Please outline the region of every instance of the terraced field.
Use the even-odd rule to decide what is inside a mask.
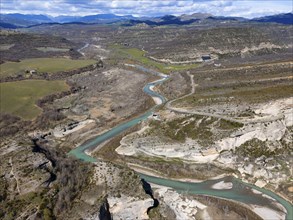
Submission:
[[[0,84],[0,113],[7,113],[15,115],[23,118],[24,119],[29,120],[34,118],[41,113],[41,109],[35,105],[37,100],[45,96],[56,93],[68,90],[69,88],[65,81],[57,81],[35,80],[24,80],[26,81],[9,82]]]

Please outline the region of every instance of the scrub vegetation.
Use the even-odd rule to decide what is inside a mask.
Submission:
[[[124,58],[127,58],[134,61],[137,61],[144,65],[155,68],[159,71],[165,73],[169,73],[173,71],[177,71],[190,69],[194,68],[198,66],[198,64],[184,64],[180,65],[166,64],[154,61],[146,56],[146,52],[138,49],[136,48],[128,48],[118,45],[113,45],[112,48],[116,50],[118,54]]]
[[[205,180],[224,174],[229,175],[235,174],[253,184],[257,179],[265,181],[273,191],[292,201],[292,176],[290,172],[290,158],[292,150],[292,128],[286,128],[286,118],[289,113],[290,103],[278,99],[292,97],[292,29],[289,25],[273,24],[257,24],[246,22],[226,21],[216,18],[195,25],[161,26],[138,25],[125,26],[120,23],[86,25],[81,23],[38,25],[13,31],[0,31],[0,85],[1,89],[0,106],[0,171],[0,219],[104,219],[111,214],[114,219],[130,219],[138,212],[145,214],[147,207],[120,208],[125,206],[125,197],[133,197],[133,202],[150,198],[143,191],[139,176],[126,166],[159,174],[167,178],[183,178]],[[154,89],[169,101],[178,100],[156,108],[153,116],[103,143],[91,154],[98,162],[91,164],[69,157],[67,153],[82,143],[86,144],[99,134],[142,114],[154,106],[153,100],[141,89],[148,83],[159,78],[124,64],[137,64],[149,69],[171,75],[169,79]],[[247,212],[238,205],[216,200],[207,200],[208,213],[211,217],[220,216],[218,209],[226,215],[222,218],[240,219],[228,214],[237,209],[242,213]],[[154,191],[154,197],[159,199],[160,205],[148,213],[150,219],[163,219],[164,198],[158,198]],[[138,147],[137,154],[118,154],[117,146]],[[267,105],[277,108],[272,112],[285,115],[275,120],[274,115],[270,116]],[[112,210],[114,198],[122,217]],[[281,140],[274,140],[276,134],[286,131]],[[209,56],[211,60],[199,63],[203,56]],[[255,132],[250,138],[244,134]],[[210,210],[213,202],[217,209]],[[266,122],[249,122],[262,119]],[[201,210],[198,215],[190,218],[200,218]],[[187,198],[184,192],[182,199]]]
[[[274,100],[280,98],[285,98],[290,97],[293,92],[293,88],[291,84],[287,85],[282,84],[271,86],[260,86],[258,85],[252,86],[249,84],[246,86],[231,88],[211,88],[206,90],[206,92],[200,91],[195,94],[179,100],[173,103],[177,106],[185,105],[186,106],[202,106],[216,104],[224,104],[228,102],[239,103],[245,102],[252,103],[262,103],[270,100]]]
[[[280,155],[284,153],[287,153],[292,151],[292,145],[287,145],[289,144],[282,143],[283,148],[278,148],[270,149],[270,147],[268,143],[255,138],[251,140],[246,142],[237,148],[236,149],[236,154],[243,156],[248,156],[255,159],[260,157],[263,156],[267,157],[267,158]]]
[[[213,118],[204,116],[195,115],[191,116],[188,116],[176,118],[168,121],[162,121],[152,120],[150,123],[150,128],[147,135],[158,135],[164,137],[166,137],[171,140],[181,142],[185,142],[186,139],[189,138],[196,140],[203,146],[210,146],[211,144],[225,133],[229,133],[243,126],[243,124],[222,119]]]

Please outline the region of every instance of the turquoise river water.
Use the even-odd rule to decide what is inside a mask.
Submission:
[[[251,184],[245,183],[239,179],[232,177],[227,177],[214,180],[209,180],[198,183],[184,182],[140,174],[140,176],[148,182],[172,188],[179,192],[187,192],[191,194],[206,195],[233,200],[239,202],[246,204],[250,204],[262,206],[268,206],[268,200],[258,194],[252,192],[251,188],[257,190],[264,194],[270,196],[283,206],[287,211],[286,220],[293,220],[293,207],[291,203],[269,190],[261,188]],[[127,129],[132,127],[149,117],[157,106],[155,106],[144,114],[127,122],[121,124],[102,134],[80,146],[70,151],[69,154],[79,159],[89,162],[96,162],[96,159],[85,153],[85,151],[94,149],[100,144],[120,134]],[[166,102],[166,98],[150,89],[153,87],[168,80],[168,76],[148,69],[138,65],[133,65],[133,67],[145,72],[162,77],[157,81],[149,83],[142,90],[149,95],[160,99],[164,103]],[[211,186],[221,181],[228,181],[233,183],[233,187],[230,189],[221,190],[213,189]]]

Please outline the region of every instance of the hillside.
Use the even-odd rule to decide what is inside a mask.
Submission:
[[[195,13],[189,15],[185,14],[178,16],[170,15],[166,15],[158,17],[135,17],[131,15],[100,14],[96,14],[83,16],[70,16],[62,15],[54,17],[45,15],[23,14],[16,13],[14,14],[1,14],[0,21],[0,27],[5,28],[19,28],[28,27],[41,24],[56,23],[72,23],[99,24],[112,24],[114,23],[125,26],[134,26],[140,24],[145,24],[153,26],[164,26],[201,25],[211,25],[225,23],[252,23],[256,22],[265,23],[277,23],[289,25],[293,25],[293,13],[279,14],[268,16],[250,19],[245,18],[241,17],[225,16],[215,16],[211,14],[201,13]]]
[[[9,61],[16,61],[22,59],[30,58],[51,57],[59,57],[68,56],[72,58],[77,58],[81,56],[77,51],[79,44],[70,41],[65,39],[66,38],[35,34],[23,33],[11,31],[0,31],[0,62]]]
[[[138,219],[163,220],[223,219],[282,220],[293,219],[293,191],[292,174],[293,138],[292,36],[291,13],[252,19],[243,18],[236,15],[266,14],[261,12],[253,13],[245,8],[236,13],[229,11],[234,4],[251,4],[251,8],[258,10],[254,1],[134,1],[89,1],[58,1],[46,2],[36,0],[24,5],[23,0],[17,0],[5,6],[15,6],[11,11],[26,12],[1,16],[0,29],[0,219],[73,220],[89,219],[94,220]],[[196,9],[197,4],[209,6],[208,10]],[[31,15],[37,8],[40,15]],[[261,3],[262,9],[270,7]],[[118,14],[119,9],[125,12]]]
[[[250,25],[242,25],[226,27],[204,28],[151,28],[147,27],[143,28],[130,28],[117,31],[113,33],[112,43],[125,44],[131,47],[142,48],[148,52],[147,56],[158,59],[162,62],[187,62],[185,61],[193,62],[200,61],[202,55],[209,54],[215,59],[221,59],[234,57],[243,58],[249,58],[261,55],[267,55],[286,54],[283,56],[289,56],[292,45],[291,38],[293,31],[289,26],[285,26],[269,24],[266,25],[252,24]]]
[[[271,22],[283,24],[288,24],[292,25],[293,23],[293,13],[285,13],[287,14],[283,14],[268,16],[257,18],[252,19],[251,21],[262,22]]]

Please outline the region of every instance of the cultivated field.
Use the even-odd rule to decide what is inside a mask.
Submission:
[[[0,113],[7,113],[22,117],[23,118],[28,120],[32,119],[38,115],[41,111],[41,109],[35,105],[36,101],[41,98],[48,95],[68,90],[69,86],[63,81],[56,81],[34,80],[24,80],[26,81],[9,82],[0,84],[0,89],[1,93],[0,100]]]
[[[44,52],[66,52],[70,50],[69,48],[62,48],[48,47],[38,47],[37,49]]]
[[[138,49],[136,48],[126,48],[121,46],[115,45],[116,46],[112,46],[112,48],[116,49],[120,56],[136,61],[137,61],[144,65],[156,68],[157,69],[161,72],[165,73],[169,73],[172,71],[177,71],[190,69],[194,68],[198,66],[198,64],[184,64],[180,65],[168,64],[157,62],[151,59],[146,56],[146,52]]]
[[[38,72],[42,72],[55,73],[61,71],[67,71],[76,69],[92,64],[96,63],[96,61],[94,60],[74,60],[63,58],[34,58],[32,59],[27,59],[23,60],[20,62],[8,62],[0,65],[0,76],[3,77],[15,75],[19,73],[23,73],[27,70],[35,69]]]

